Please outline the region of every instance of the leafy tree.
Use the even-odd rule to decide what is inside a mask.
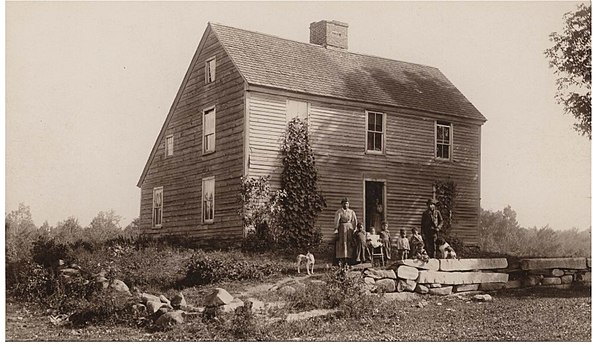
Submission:
[[[577,121],[574,125],[574,129],[582,135],[586,135],[591,140],[592,128],[591,95],[592,65],[591,60],[592,55],[591,40],[592,25],[591,12],[591,5],[580,4],[575,12],[569,12],[564,15],[565,24],[563,33],[552,32],[549,38],[555,45],[545,51],[545,55],[550,61],[550,67],[554,69],[554,73],[558,76],[556,81],[557,87],[556,99],[558,103],[563,105],[565,113],[573,115]]]
[[[125,227],[124,230],[125,233],[134,234],[138,234],[140,230],[140,221],[139,217],[137,217],[133,219],[130,224]]]
[[[72,243],[82,238],[83,234],[83,229],[79,222],[77,218],[71,216],[65,220],[58,223],[55,229],[54,237],[58,242],[63,243]]]
[[[315,228],[316,219],[326,205],[324,197],[318,188],[318,177],[314,155],[309,138],[307,122],[294,118],[289,122],[286,134],[281,150],[283,158],[282,187],[285,196],[281,200],[282,213],[281,214],[283,234],[291,247],[306,247],[320,242],[320,230]]]
[[[7,261],[14,261],[26,257],[29,253],[32,247],[32,243],[39,235],[38,230],[33,221],[30,209],[30,207],[22,203],[20,203],[17,210],[11,211],[5,218],[5,225],[6,255]]]
[[[122,217],[116,214],[114,210],[107,211],[100,211],[96,217],[91,222],[89,226],[85,230],[85,236],[88,241],[93,242],[100,243],[123,234],[120,224],[119,223]]]

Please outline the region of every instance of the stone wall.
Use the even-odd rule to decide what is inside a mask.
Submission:
[[[426,263],[417,259],[403,260],[394,265],[395,269],[383,269],[367,268],[362,272],[362,276],[370,291],[398,292],[405,291],[437,295],[447,295],[454,293],[472,291],[489,291],[531,287],[568,289],[577,285],[591,285],[591,258],[557,258],[523,259],[510,264],[505,258],[489,258],[485,259],[431,259]]]

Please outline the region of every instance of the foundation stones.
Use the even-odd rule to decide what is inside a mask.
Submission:
[[[467,284],[463,285],[459,285],[455,286],[455,292],[460,292],[475,291],[479,289],[479,284]]]
[[[503,269],[508,268],[508,261],[504,258],[485,258],[483,259],[462,259],[458,260],[454,259],[443,259],[439,260],[440,266],[440,271],[472,271],[476,270],[497,269]]]
[[[549,269],[559,268],[564,269],[574,269],[583,270],[587,269],[587,258],[541,258],[539,259],[523,259],[521,262],[521,269],[524,270]]]
[[[399,266],[396,271],[397,278],[411,280],[416,280],[419,274],[419,270],[416,268],[408,266]]]
[[[405,260],[400,260],[399,263],[402,266],[407,266],[414,267],[421,270],[431,270],[438,271],[440,267],[440,263],[438,259],[431,259],[427,262],[422,261],[417,259],[409,259]]]

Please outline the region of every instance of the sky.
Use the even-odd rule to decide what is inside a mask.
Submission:
[[[34,221],[39,226],[46,220],[52,225],[73,215],[86,226],[98,212],[113,209],[122,217],[122,227],[139,215],[140,191],[136,184],[208,22],[214,22],[308,43],[309,23],[325,19],[349,23],[349,51],[438,67],[488,120],[482,128],[481,205],[484,209],[501,210],[508,205],[517,211],[519,224],[526,227],[550,225],[553,229],[588,228],[591,224],[591,141],[572,130],[573,117],[563,114],[562,106],[554,103],[555,78],[543,53],[551,44],[548,37],[551,32],[562,30],[564,13],[575,9],[578,2],[265,2],[261,3],[245,2],[7,2],[6,7],[6,29],[5,212],[16,210],[20,202],[30,206]]]

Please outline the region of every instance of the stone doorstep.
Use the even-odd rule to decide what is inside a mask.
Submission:
[[[420,269],[438,271],[440,267],[440,264],[438,259],[431,259],[426,263],[420,260],[416,259],[409,259],[407,260],[399,260],[399,264],[402,266],[407,266],[414,267]]]
[[[508,274],[504,273],[467,272],[461,272],[421,271],[416,281],[421,284],[426,283],[437,283],[449,285],[475,284],[478,283],[490,283],[497,282],[506,283],[508,280]]]
[[[521,268],[524,270],[551,269],[559,268],[562,269],[587,269],[587,258],[540,258],[538,259],[525,259],[521,260]]]
[[[496,269],[504,269],[508,268],[508,262],[506,258],[486,258],[482,259],[440,259],[440,271],[471,271],[475,270]]]
[[[413,280],[417,279],[418,275],[419,275],[419,271],[417,268],[408,266],[398,266],[396,273],[397,277],[402,279]]]

